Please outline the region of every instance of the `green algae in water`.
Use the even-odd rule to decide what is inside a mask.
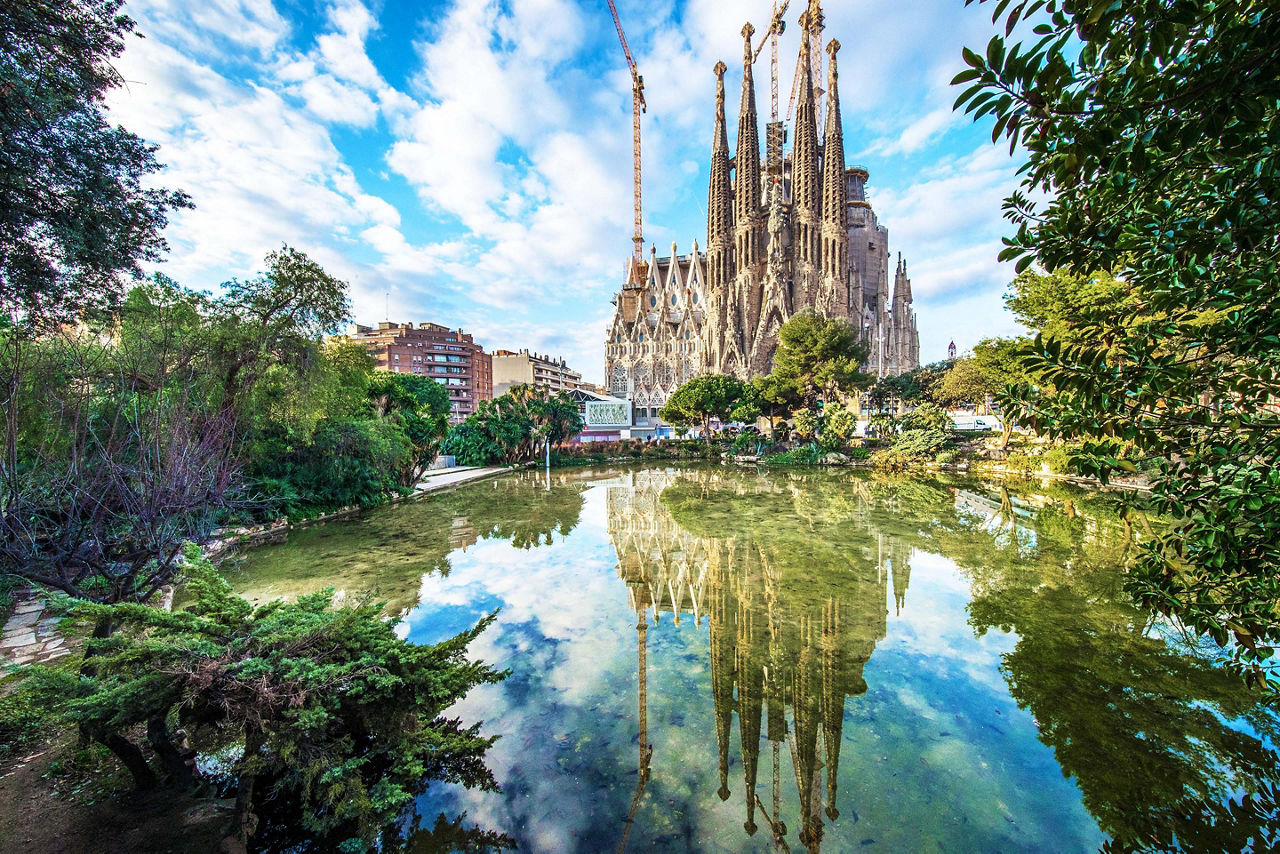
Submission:
[[[411,639],[430,643],[460,630],[496,606],[504,610],[472,652],[513,672],[505,683],[477,690],[454,710],[501,737],[488,757],[504,792],[480,793],[434,785],[419,801],[427,825],[442,811],[508,833],[527,851],[587,851],[656,848],[670,850],[928,850],[1265,849],[1274,841],[1275,716],[1229,675],[1124,599],[1119,569],[1134,543],[1110,496],[1062,486],[1014,490],[962,479],[871,476],[852,472],[770,472],[690,466],[515,476],[291,534],[287,543],[251,551],[231,579],[240,591],[258,599],[335,586],[350,596],[375,589]]]

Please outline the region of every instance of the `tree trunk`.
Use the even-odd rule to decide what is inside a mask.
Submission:
[[[172,784],[184,789],[193,788],[196,781],[191,766],[181,751],[173,744],[164,715],[155,715],[148,719],[147,728],[148,740]]]
[[[159,781],[155,773],[148,764],[140,749],[130,741],[117,733],[102,734],[96,732],[93,737],[109,749],[131,773],[136,788],[142,790],[156,787]]]
[[[248,839],[256,832],[259,820],[253,810],[253,801],[257,774],[242,770],[238,777],[235,808],[229,835],[222,840],[221,850],[230,854],[237,854],[247,850]],[[263,744],[262,734],[251,725],[246,732],[244,752],[241,761],[242,766],[253,763]]]

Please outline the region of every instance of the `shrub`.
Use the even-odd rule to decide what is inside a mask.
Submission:
[[[93,669],[79,674],[34,666],[28,677],[34,697],[65,721],[108,747],[125,763],[140,788],[160,783],[155,761],[174,785],[195,784],[203,770],[189,766],[170,727],[175,721],[185,729],[196,751],[227,751],[228,771],[238,793],[233,831],[242,847],[257,824],[256,812],[269,800],[273,819],[285,808],[298,811],[295,827],[342,850],[375,850],[377,838],[397,824],[431,779],[494,790],[496,783],[482,760],[494,739],[444,713],[474,686],[501,680],[506,675],[467,657],[467,647],[493,620],[496,612],[455,637],[436,644],[414,644],[401,639],[373,601],[335,608],[331,590],[256,606],[237,596],[193,546],[186,553],[192,605],[172,613],[141,605],[77,604],[71,618],[94,625],[108,619],[119,628],[88,657]],[[155,755],[150,762],[133,741],[143,724]]]
[[[944,450],[937,453],[934,460],[939,464],[945,465],[953,463],[959,454],[954,450]]]
[[[1044,453],[1041,458],[1041,462],[1048,465],[1049,469],[1053,472],[1060,474],[1065,474],[1071,472],[1070,463],[1070,451],[1065,447],[1060,446],[1051,448]]]
[[[872,454],[872,450],[864,446],[859,446],[848,449],[847,454],[851,460],[867,460]]]

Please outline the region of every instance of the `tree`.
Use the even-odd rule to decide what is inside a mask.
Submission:
[[[477,412],[451,430],[442,449],[467,465],[488,465],[498,462],[520,462],[530,460],[547,446],[563,442],[581,432],[583,425],[576,402],[562,392],[553,395],[544,386],[518,385],[499,398],[481,402]]]
[[[710,421],[714,418],[724,422],[729,421],[733,412],[747,393],[745,384],[735,377],[727,375],[704,375],[688,381],[675,390],[658,413],[664,421],[676,425],[701,425],[704,439],[710,444],[711,430]]]
[[[84,323],[31,337],[9,325],[0,339],[0,366],[12,392],[4,400],[5,452],[0,462],[0,568],[75,597],[101,602],[144,601],[173,579],[183,541],[203,541],[229,513],[252,510],[265,497],[245,488],[247,476],[262,475],[262,450],[280,467],[296,469],[324,418],[308,403],[312,381],[327,366],[319,336],[346,316],[345,285],[298,251],[287,247],[267,256],[267,272],[249,282],[233,282],[221,299],[188,291],[160,275],[133,288],[112,313],[87,315]],[[380,497],[397,482],[385,478],[388,464],[407,469],[409,444],[398,424],[378,426],[332,424],[323,434],[325,452],[310,457],[310,485],[324,493]],[[359,385],[368,379],[365,365],[344,363],[343,374]],[[358,458],[332,456],[339,450],[364,454]]]
[[[853,437],[857,430],[858,418],[854,411],[842,404],[836,403],[823,408],[823,420],[825,432],[835,436],[842,440],[847,440]]]
[[[119,55],[135,23],[120,12],[123,0],[9,0],[0,21],[0,307],[22,334],[80,320],[84,311],[114,309],[122,295],[121,277],[140,275],[140,263],[159,260],[166,248],[162,233],[170,211],[190,204],[184,193],[146,186],[147,178],[161,169],[153,146],[106,120],[103,103],[108,92],[122,82],[110,61]]]
[[[789,386],[772,374],[752,378],[750,384],[754,401],[759,413],[769,419],[771,432],[776,429],[776,419],[785,418],[800,404],[799,399],[793,394]]]
[[[778,346],[771,375],[807,408],[816,409],[819,403],[835,401],[841,393],[849,393],[869,385],[871,378],[859,371],[867,356],[866,346],[857,341],[854,329],[846,320],[825,318],[808,312],[799,312],[780,327]]]
[[[1255,684],[1268,685],[1268,662],[1280,632],[1273,604],[1280,596],[1280,419],[1272,406],[1280,393],[1280,323],[1275,284],[1280,274],[1280,161],[1274,149],[1280,122],[1280,8],[1266,2],[1192,0],[1176,3],[1035,0],[1012,7],[999,2],[994,15],[1010,33],[1021,15],[1035,18],[1037,41],[1008,47],[997,34],[982,55],[966,49],[967,68],[953,82],[971,84],[956,101],[976,117],[994,116],[993,136],[1026,151],[1022,186],[1006,202],[1006,214],[1017,227],[1001,258],[1086,278],[1107,270],[1122,284],[1123,299],[1068,311],[1069,338],[1041,335],[1034,341],[1026,363],[1054,392],[1025,388],[1008,399],[1021,418],[1053,436],[1084,441],[1074,467],[1105,479],[1115,470],[1135,468],[1121,450],[1151,459],[1154,505],[1176,521],[1144,546],[1129,575],[1130,589],[1143,603],[1219,640],[1237,639],[1233,654]]]
[[[369,382],[369,397],[375,417],[393,419],[403,431],[412,447],[411,462],[400,472],[399,483],[401,487],[413,487],[436,457],[440,444],[447,433],[450,404],[447,391],[443,385],[429,377],[391,372],[378,372]]]
[[[903,430],[910,430],[931,429],[941,431],[949,430],[952,425],[951,419],[944,410],[935,404],[925,403],[910,412],[903,415],[899,420]]]
[[[1078,343],[1082,323],[1089,318],[1114,312],[1117,306],[1124,305],[1130,310],[1137,308],[1124,283],[1105,271],[1078,275],[1062,269],[1047,273],[1033,268],[1024,270],[1016,275],[1005,298],[1006,305],[1025,326],[1039,331],[1044,337]]]
[[[331,589],[304,596],[292,604],[276,601],[257,607],[232,593],[228,584],[193,546],[187,551],[191,605],[174,613],[138,605],[77,605],[73,618],[118,626],[112,641],[90,653],[91,669],[80,675],[35,667],[34,690],[55,713],[112,746],[140,788],[194,785],[202,773],[192,759],[196,753],[228,750],[236,801],[229,850],[242,850],[258,824],[262,804],[270,796],[273,812],[293,807],[297,824],[309,834],[362,850],[376,847],[381,834],[396,827],[412,800],[435,779],[493,790],[497,787],[482,758],[495,738],[479,736],[479,725],[466,726],[443,713],[476,685],[500,681],[506,675],[466,657],[467,646],[493,621],[494,613],[454,638],[430,646],[409,643],[396,636],[393,623],[382,619],[381,605],[366,601],[335,608]],[[132,735],[142,727],[155,759],[148,762]],[[173,730],[176,724],[193,740],[187,748]]]

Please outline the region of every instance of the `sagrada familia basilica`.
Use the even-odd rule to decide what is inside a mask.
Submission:
[[[919,342],[906,263],[898,258],[891,285],[887,227],[880,224],[865,194],[868,170],[845,165],[836,58],[840,43],[830,41],[824,129],[820,140],[818,108],[807,44],[801,48],[798,100],[793,149],[784,153],[785,125],[779,121],[767,123],[765,155],[762,163],[752,66],[751,24],[744,28],[745,51],[735,154],[730,153],[725,116],[725,64],[717,63],[715,120],[710,169],[707,246],[703,253],[695,243],[690,254],[658,257],[652,248],[646,262],[629,261],[624,285],[614,300],[615,310],[606,347],[606,381],[613,396],[631,398],[637,407],[660,407],[679,384],[701,374],[724,373],[746,378],[770,372],[780,325],[801,310],[849,320],[871,351],[865,369],[878,377],[896,375],[919,366]]]

